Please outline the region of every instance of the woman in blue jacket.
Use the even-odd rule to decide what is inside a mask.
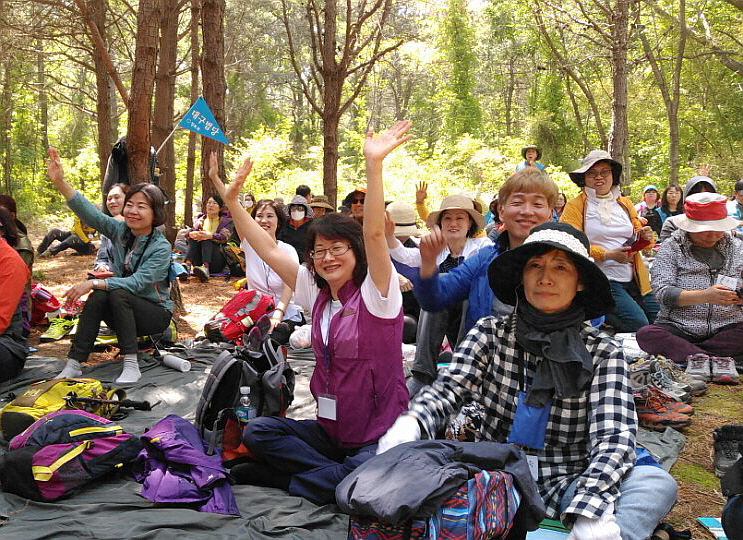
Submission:
[[[81,365],[92,351],[102,320],[115,331],[124,365],[122,373],[116,380],[117,384],[135,383],[141,377],[137,360],[137,336],[149,335],[163,332],[169,325],[172,315],[168,275],[172,248],[163,234],[155,228],[165,222],[165,193],[155,184],[143,183],[132,186],[126,195],[123,212],[124,222],[120,222],[97,209],[65,181],[61,160],[56,149],[49,148],[47,166],[50,180],[65,198],[69,206],[81,220],[109,238],[112,244],[114,278],[87,280],[77,284],[64,293],[68,303],[73,303],[90,292],[82,312],[65,367],[57,377],[78,377],[82,374]]]

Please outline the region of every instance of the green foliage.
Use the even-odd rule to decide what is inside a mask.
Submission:
[[[469,16],[464,0],[449,0],[443,27],[444,54],[449,64],[450,71],[445,90],[439,95],[444,104],[446,133],[454,137],[466,134],[478,135],[482,126],[482,111],[474,93],[477,58],[474,52],[474,34],[469,24]]]

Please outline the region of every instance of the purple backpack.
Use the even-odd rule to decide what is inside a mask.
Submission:
[[[142,447],[138,437],[122,433],[123,429],[109,420],[84,411],[76,410],[65,410],[46,415],[11,440],[8,453],[0,459],[0,484],[4,491],[37,501],[47,502],[56,500],[80,490],[84,485],[112,471],[121,465],[133,461]]]

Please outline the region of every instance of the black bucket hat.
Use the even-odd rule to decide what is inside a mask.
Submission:
[[[567,223],[548,222],[534,228],[521,246],[505,252],[498,256],[489,266],[488,274],[490,287],[499,300],[510,305],[515,305],[517,300],[517,289],[522,283],[523,268],[529,258],[543,251],[544,247],[555,248],[567,253],[576,265],[584,288],[576,294],[576,300],[584,306],[586,319],[593,319],[608,313],[615,307],[608,279],[601,269],[589,257],[590,245],[585,234]]]

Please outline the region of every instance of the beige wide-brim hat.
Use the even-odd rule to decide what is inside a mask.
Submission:
[[[332,211],[336,210],[329,204],[329,199],[323,195],[313,196],[313,200],[310,204],[310,207],[314,208],[318,207],[323,208]]]
[[[478,230],[482,229],[484,225],[484,220],[483,215],[476,211],[474,205],[473,200],[469,197],[459,194],[455,194],[447,197],[443,200],[438,211],[431,212],[426,221],[429,228],[433,228],[437,223],[440,215],[443,211],[456,209],[466,211],[472,219],[476,225]]]
[[[675,223],[679,229],[693,233],[714,231],[719,232],[728,232],[738,227],[740,223],[737,219],[727,215],[727,198],[721,194],[705,192],[691,195],[684,200],[684,214],[679,216]]]
[[[416,223],[416,211],[412,206],[400,201],[395,201],[387,205],[386,209],[395,225],[394,236],[420,236],[421,234]]]
[[[594,165],[600,161],[605,161],[609,163],[612,169],[613,177],[613,184],[619,183],[622,171],[622,164],[612,158],[610,154],[603,150],[592,150],[582,161],[581,167],[569,173],[570,179],[580,187],[584,187],[585,183],[584,177],[586,172]]]

